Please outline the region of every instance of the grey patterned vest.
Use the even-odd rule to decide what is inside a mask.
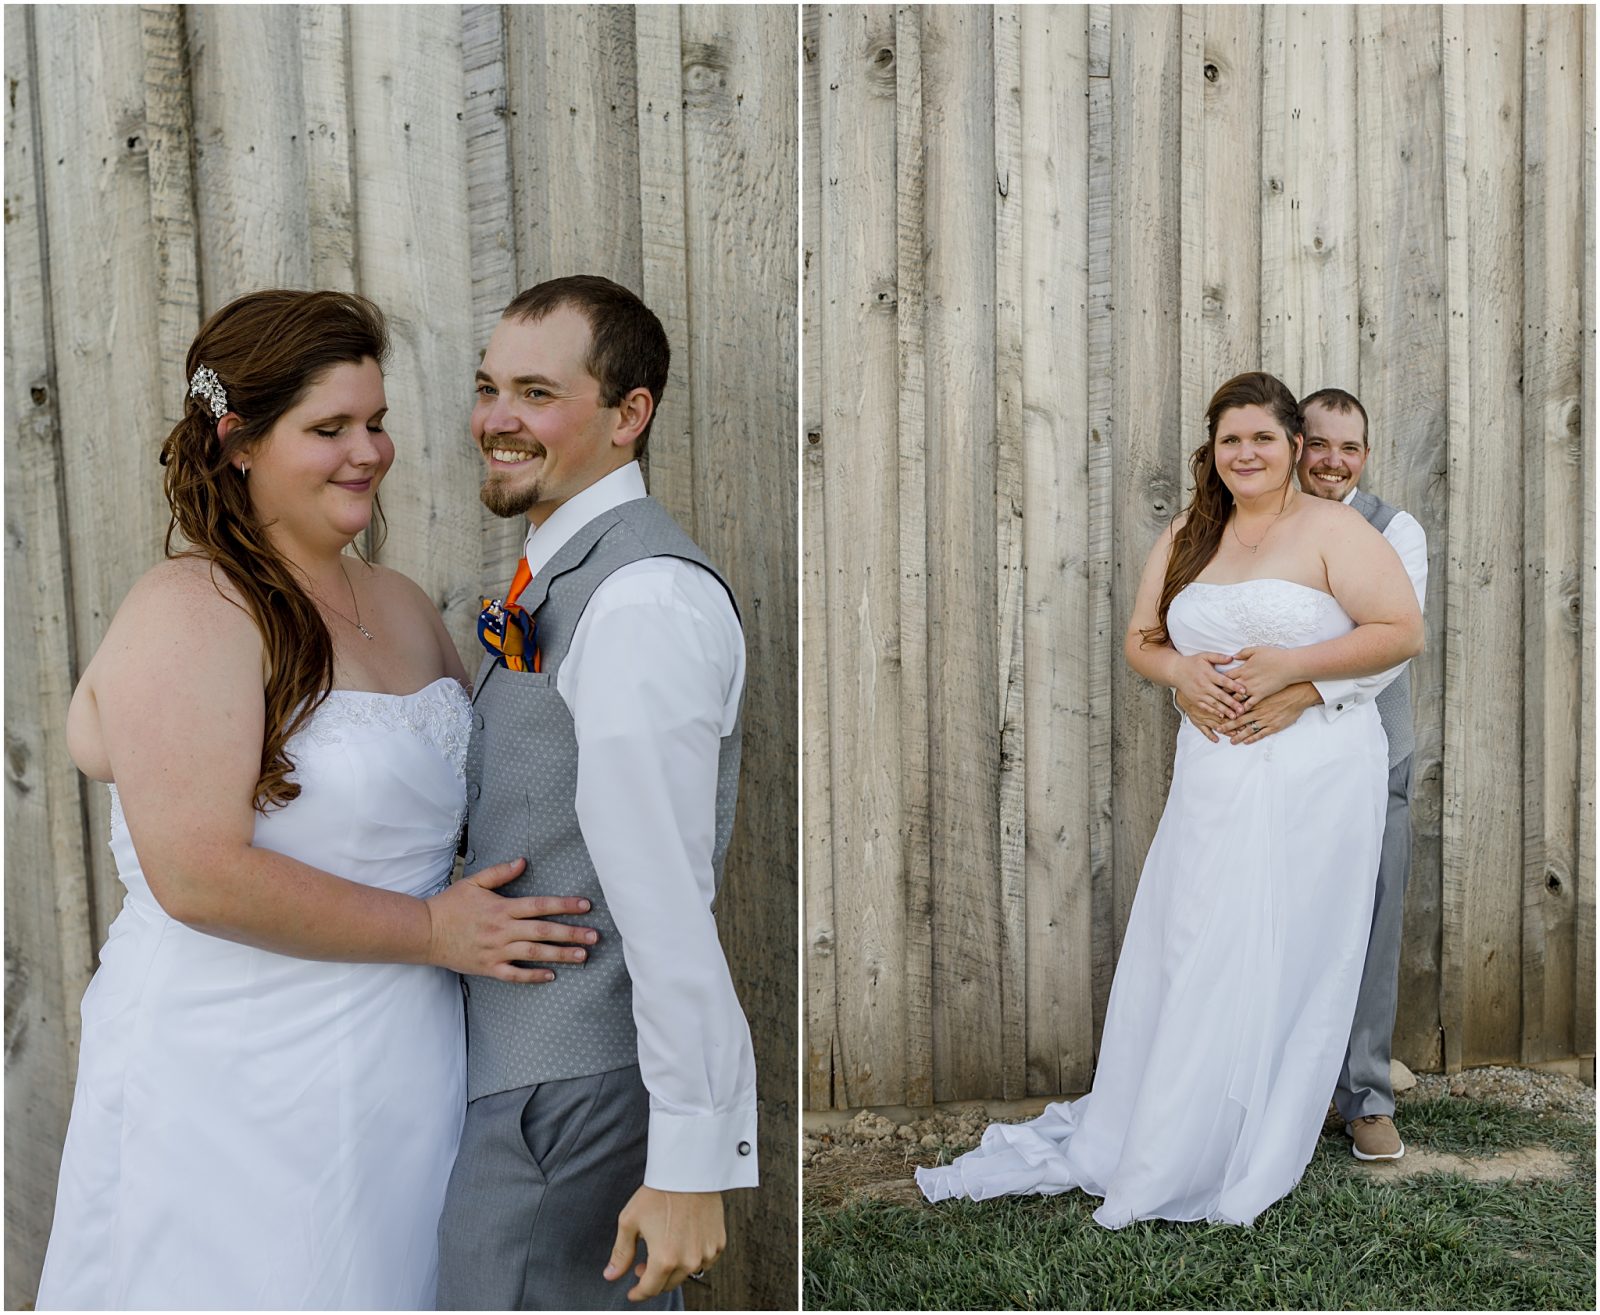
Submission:
[[[523,874],[500,890],[507,895],[573,895],[591,900],[592,912],[564,920],[592,927],[600,934],[583,964],[556,964],[554,982],[522,985],[479,976],[464,978],[468,1032],[468,1099],[528,1085],[609,1071],[638,1063],[631,985],[618,932],[580,830],[575,808],[578,758],[572,718],[555,682],[581,616],[594,592],[614,571],[635,561],[664,555],[682,558],[707,568],[729,587],[659,502],[647,497],[611,508],[580,529],[533,579],[520,600],[536,617],[542,672],[513,673],[486,657],[475,684],[473,728],[467,757],[468,809],[464,874],[521,856],[529,862]],[[733,820],[740,756],[741,717],[721,742],[715,815],[714,870],[719,885]]]
[[[1410,695],[1410,668],[1408,664],[1401,674],[1380,692],[1375,701],[1388,741],[1388,765],[1391,770],[1413,753],[1415,744]],[[1351,506],[1362,514],[1381,534],[1400,511],[1371,493],[1357,489],[1351,500]]]

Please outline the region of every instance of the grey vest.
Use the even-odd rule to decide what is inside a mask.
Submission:
[[[535,616],[542,671],[513,673],[486,657],[475,685],[473,727],[467,760],[468,811],[464,873],[525,856],[529,866],[516,880],[500,888],[503,894],[577,896],[591,900],[592,912],[563,919],[594,928],[600,935],[583,964],[557,964],[554,982],[527,985],[478,976],[464,978],[468,1032],[468,1100],[509,1089],[619,1069],[639,1062],[630,983],[622,943],[579,827],[576,810],[578,756],[572,718],[555,682],[581,616],[594,592],[617,568],[657,555],[684,558],[717,574],[698,548],[656,500],[646,497],[610,509],[580,529],[534,578],[520,600]],[[718,885],[733,822],[740,756],[741,717],[720,745],[713,862]]]
[[[1375,701],[1389,743],[1388,765],[1391,770],[1413,753],[1415,744],[1410,695],[1410,668],[1408,663],[1404,670],[1380,692]],[[1358,489],[1351,500],[1351,506],[1365,517],[1380,533],[1384,532],[1399,510],[1372,494]]]

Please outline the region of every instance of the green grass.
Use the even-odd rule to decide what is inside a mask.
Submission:
[[[1343,1135],[1325,1135],[1300,1185],[1248,1228],[1144,1221],[1113,1233],[1089,1218],[1099,1202],[1082,1194],[915,1207],[868,1202],[833,1210],[806,1210],[804,1304],[807,1309],[908,1310],[1021,1309],[1271,1309],[1594,1310],[1595,1299],[1595,1207],[1593,1131],[1579,1119],[1445,1097],[1407,1102],[1402,1126],[1409,1145],[1480,1155],[1542,1141],[1573,1159],[1575,1175],[1559,1181],[1475,1183],[1444,1173],[1378,1182],[1351,1158]]]

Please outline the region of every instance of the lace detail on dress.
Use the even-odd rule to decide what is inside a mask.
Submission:
[[[288,747],[292,754],[293,744],[325,745],[340,741],[351,728],[375,727],[404,729],[435,746],[451,765],[457,778],[464,780],[466,756],[470,734],[470,698],[455,679],[445,678],[409,695],[389,695],[365,691],[334,690],[314,714],[309,725],[299,732]]]
[[[1337,601],[1329,595],[1307,586],[1274,577],[1228,584],[1192,583],[1189,587],[1221,591],[1215,599],[1219,611],[1244,640],[1238,647],[1259,646],[1293,647],[1304,643],[1306,636],[1316,631],[1321,610],[1328,605],[1338,607]]]

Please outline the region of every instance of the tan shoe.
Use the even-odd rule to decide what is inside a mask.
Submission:
[[[1404,1147],[1391,1117],[1380,1116],[1364,1116],[1346,1124],[1346,1134],[1352,1138],[1352,1153],[1357,1159],[1365,1161],[1397,1160],[1404,1155]]]

